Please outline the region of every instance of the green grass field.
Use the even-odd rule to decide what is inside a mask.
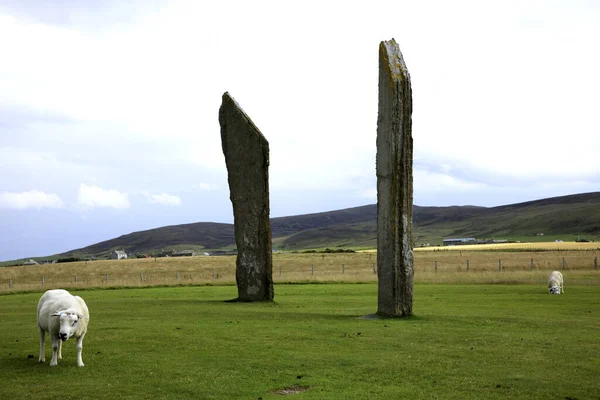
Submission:
[[[76,367],[74,341],[66,341],[58,367],[38,363],[39,339],[34,315],[41,292],[0,295],[0,369],[3,378],[0,393],[2,399],[274,399],[285,398],[312,399],[550,399],[600,399],[600,340],[600,286],[567,286],[565,295],[549,296],[544,285],[458,285],[422,284],[415,285],[414,317],[401,320],[370,320],[358,318],[375,311],[377,286],[373,283],[335,284],[275,285],[276,303],[224,303],[236,295],[236,286],[207,286],[73,291],[85,299],[92,313],[87,337],[84,341],[83,368]],[[285,397],[279,389],[305,390]],[[51,350],[47,342],[47,361]]]

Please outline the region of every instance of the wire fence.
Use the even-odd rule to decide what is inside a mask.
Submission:
[[[463,272],[478,271],[490,271],[497,270],[497,272],[523,270],[582,270],[589,269],[598,270],[598,256],[581,255],[561,257],[522,257],[514,256],[505,258],[501,257],[482,257],[476,255],[472,257],[463,257],[451,259],[446,259],[439,261],[436,259],[425,261],[415,262],[415,269],[421,269],[426,270],[430,268],[435,272],[452,271]]]
[[[192,260],[186,264],[176,265],[149,263],[132,263],[129,269],[127,261],[120,263],[117,269],[113,263],[103,271],[101,263],[95,263],[58,267],[37,268],[13,267],[0,269],[0,292],[42,290],[61,287],[72,288],[158,286],[164,285],[219,284],[235,284],[235,258],[211,266],[211,259]],[[425,254],[416,254],[414,264],[415,282],[445,282],[449,283],[470,282],[497,282],[506,279],[519,282],[517,275],[521,273],[523,283],[534,281],[539,283],[552,270],[567,272],[599,272],[598,255],[576,252],[560,257],[541,254],[505,253],[499,256],[483,252],[472,252],[464,256],[460,255],[436,254],[432,252]],[[297,258],[274,257],[272,275],[275,282],[338,282],[377,281],[377,265],[376,256],[363,254],[355,256],[326,257],[317,255]]]

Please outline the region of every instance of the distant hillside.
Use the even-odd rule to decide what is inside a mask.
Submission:
[[[413,217],[416,244],[441,244],[443,237],[457,237],[496,238],[526,240],[542,240],[560,236],[563,240],[575,240],[578,234],[591,240],[600,240],[600,192],[558,197],[490,208],[470,206],[430,207],[414,206]],[[332,247],[376,247],[376,204],[347,209],[272,219],[273,247],[281,249],[298,249]],[[167,249],[235,249],[234,229],[232,224],[201,222],[181,225],[169,226],[133,233],[62,254],[61,256],[104,257],[114,249],[124,249],[129,253],[149,253]],[[544,237],[537,237],[537,233],[544,233]]]
[[[235,243],[233,224],[211,223],[203,222],[169,226],[142,231],[135,232],[106,241],[100,242],[90,246],[61,254],[61,256],[92,256],[101,257],[108,256],[113,249],[123,249],[130,254],[159,252],[163,249],[171,249],[175,248],[182,249],[212,249],[224,247]]]

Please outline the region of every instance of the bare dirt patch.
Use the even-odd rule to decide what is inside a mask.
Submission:
[[[289,387],[280,389],[276,389],[272,390],[269,392],[270,394],[283,395],[287,395],[300,393],[305,391],[309,389],[311,387],[307,386],[298,385],[294,385]]]

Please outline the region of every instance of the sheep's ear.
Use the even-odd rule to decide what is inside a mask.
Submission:
[[[78,312],[76,313],[78,317],[82,319],[86,319],[86,317],[81,313]]]

